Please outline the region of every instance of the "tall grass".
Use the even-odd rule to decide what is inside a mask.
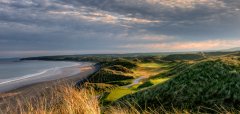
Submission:
[[[69,86],[63,85],[65,86],[60,86],[46,89],[42,92],[38,93],[35,95],[27,98],[23,96],[19,96],[13,99],[9,100],[4,100],[1,104],[0,114],[2,113],[5,114],[100,114],[100,106],[97,98],[94,91],[91,89],[87,89],[77,90]]]
[[[0,110],[0,114],[165,114],[169,114],[173,113],[178,114],[189,114],[193,112],[186,110],[182,109],[178,109],[172,108],[171,112],[163,107],[165,106],[160,106],[156,108],[144,110],[139,107],[141,106],[134,106],[129,103],[127,105],[123,106],[118,105],[102,107],[101,106],[97,97],[96,96],[95,91],[92,89],[84,89],[78,90],[70,86],[69,86],[63,85],[65,86],[61,86],[49,88],[41,92],[37,93],[37,95],[33,96],[27,98],[23,96],[19,96],[16,98],[10,100],[8,99],[2,102],[1,101]],[[221,107],[221,108],[225,110],[218,111],[214,111],[214,112],[219,113],[239,113],[239,111],[233,110],[235,109],[229,111]],[[197,112],[195,113],[199,113],[201,112]]]

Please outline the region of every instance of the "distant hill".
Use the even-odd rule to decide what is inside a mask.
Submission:
[[[165,57],[161,58],[164,60],[169,61],[184,60],[197,60],[205,58],[204,57],[204,55],[200,54],[196,54],[198,53],[194,54],[175,54],[169,55]]]
[[[237,47],[228,49],[224,50],[221,51],[232,51],[230,52],[236,51],[240,51],[240,47]]]
[[[0,62],[6,62],[19,61],[21,59],[17,58],[0,58]]]

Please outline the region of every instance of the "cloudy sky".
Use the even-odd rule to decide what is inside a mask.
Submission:
[[[151,52],[182,51],[211,50],[222,49],[236,47],[240,46],[240,0],[0,0],[0,57],[33,56],[43,55],[66,54],[101,53]]]

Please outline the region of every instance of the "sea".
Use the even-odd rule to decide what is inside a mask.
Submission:
[[[41,61],[35,60],[21,61],[18,59],[0,59],[0,92],[7,89],[15,88],[19,87],[23,85],[30,84],[38,82],[51,80],[65,77],[75,75],[81,72],[79,68],[75,68],[78,66],[86,66],[90,64],[88,63],[75,62],[55,61]],[[55,77],[58,75],[63,74],[61,73],[65,72],[64,76]],[[67,72],[66,68],[67,69],[69,70]]]

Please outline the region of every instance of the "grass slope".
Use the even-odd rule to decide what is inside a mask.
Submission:
[[[130,79],[133,79],[133,77],[129,75],[127,75],[119,71],[116,71],[105,68],[104,68],[100,70],[94,74],[90,76],[88,80],[91,82],[98,83],[105,83],[114,81],[118,81]]]
[[[132,102],[136,103],[142,107],[158,107],[159,105],[163,105],[170,108],[173,107],[184,109],[196,109],[196,107],[201,106],[215,108],[215,105],[227,107],[240,107],[240,78],[239,61],[235,60],[208,60],[210,61],[205,61],[195,64],[188,68],[183,72],[179,73],[178,76],[162,84],[157,85],[145,90],[137,92],[137,93],[123,97],[118,102],[127,100],[128,102]]]
[[[100,70],[93,74],[94,75],[89,76],[88,81],[92,83],[108,83],[108,84],[112,82],[117,83],[121,81],[130,79],[133,79],[131,68],[132,69],[138,66],[133,62],[129,60],[122,59],[118,59],[116,60],[105,62],[101,62],[97,64],[100,66]],[[121,82],[121,86],[123,83]]]
[[[107,68],[109,69],[122,72],[125,73],[133,73],[131,70],[121,65],[114,65]]]
[[[203,54],[172,54],[174,55],[169,55],[165,57],[161,58],[164,60],[167,61],[175,61],[190,60],[197,60],[205,58]]]
[[[102,67],[110,66],[119,65],[120,65],[129,69],[134,68],[138,67],[137,66],[137,64],[129,60],[123,59],[117,59],[112,61],[102,62],[100,63]]]

